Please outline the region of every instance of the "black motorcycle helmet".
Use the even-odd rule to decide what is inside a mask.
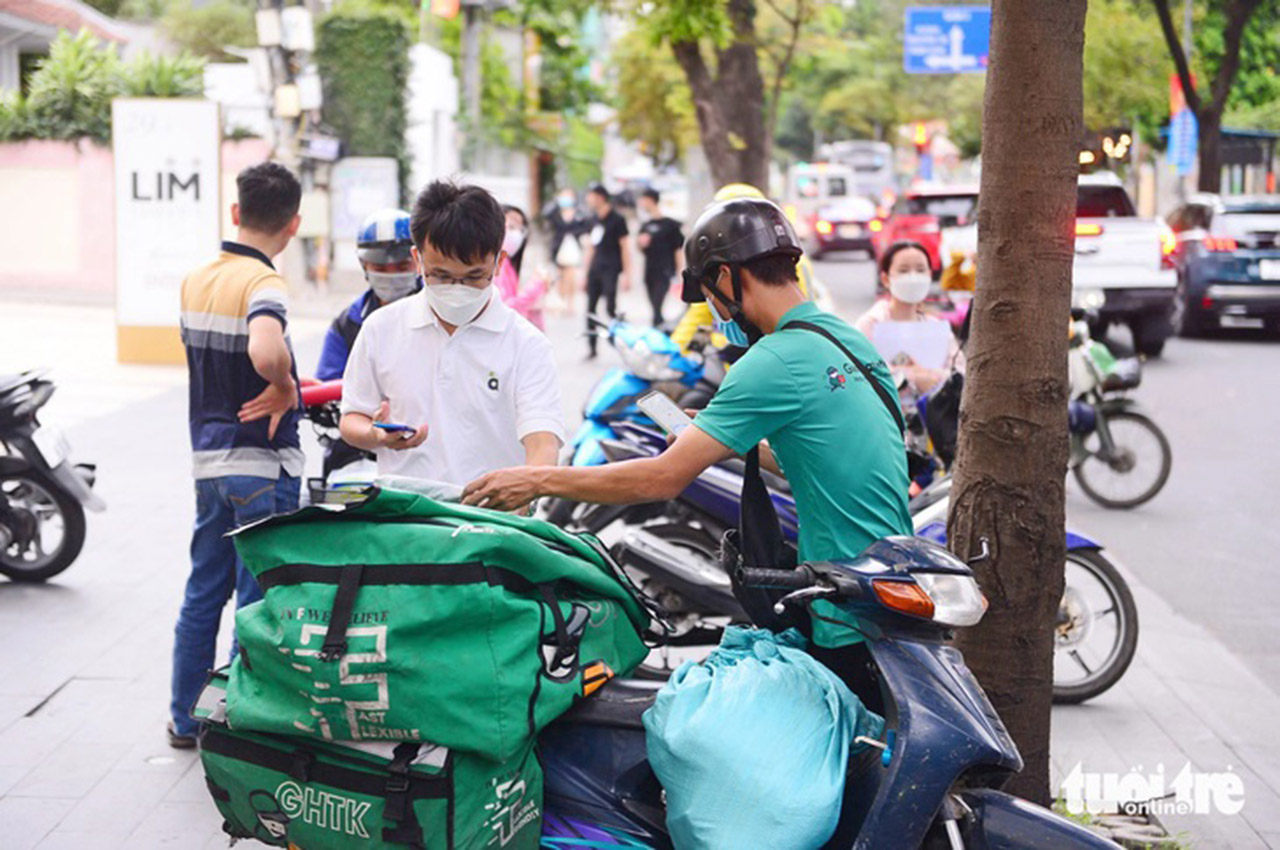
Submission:
[[[762,198],[739,198],[712,204],[699,216],[685,245],[686,268],[683,274],[682,300],[688,303],[704,302],[706,298],[702,291],[704,282],[715,292],[720,306],[715,312],[728,317],[740,326],[752,344],[764,334],[745,317],[742,308],[741,266],[747,262],[780,255],[798,260],[803,253],[793,228],[786,216],[775,204]],[[715,284],[719,268],[728,265],[731,274],[732,294],[722,293]]]
[[[699,216],[685,244],[686,267],[683,276],[682,298],[685,303],[698,303],[706,300],[701,288],[703,282],[714,278],[720,265],[730,265],[734,274],[734,299],[740,302],[741,292],[737,277],[737,267],[746,262],[774,255],[789,255],[798,260],[803,253],[791,223],[777,205],[763,198],[740,198],[710,204]]]

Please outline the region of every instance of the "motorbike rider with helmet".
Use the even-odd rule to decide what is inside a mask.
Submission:
[[[418,291],[422,286],[411,256],[410,215],[403,210],[388,208],[371,213],[361,225],[357,233],[357,255],[369,287],[333,320],[325,336],[315,377],[320,381],[341,379],[357,335],[365,320],[380,307]]]
[[[854,557],[876,539],[913,531],[907,504],[907,468],[893,378],[867,338],[834,315],[821,311],[800,289],[795,266],[803,253],[791,224],[781,210],[768,200],[746,198],[711,204],[699,217],[685,246],[684,301],[691,303],[706,301],[717,329],[732,343],[747,348],[709,404],[662,455],[591,467],[519,467],[491,472],[466,485],[465,503],[510,510],[543,495],[604,504],[644,503],[674,499],[708,466],[768,443],[760,453],[762,467],[787,471],[800,520],[799,556],[802,561]],[[873,387],[848,355],[854,353],[881,388]]]
[[[386,208],[366,216],[357,233],[357,255],[369,287],[335,318],[326,333],[315,375],[317,381],[341,380],[357,336],[366,319],[374,312],[385,305],[418,291],[422,286],[411,255],[410,215],[402,209]],[[364,457],[373,457],[335,437],[326,447],[321,473],[326,480],[332,472]]]
[[[713,327],[713,317],[705,300],[689,305],[672,333],[672,339],[683,353],[689,353],[689,347],[700,328]],[[718,202],[743,198],[766,199],[764,193],[756,187],[746,183],[731,183],[723,186],[715,193],[713,201]],[[818,287],[814,270],[808,258],[802,255],[797,266],[799,288],[809,299],[815,299]],[[712,334],[711,345],[723,353],[728,344],[721,334]],[[736,350],[724,359],[732,362],[741,352]]]

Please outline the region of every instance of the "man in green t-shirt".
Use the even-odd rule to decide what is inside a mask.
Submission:
[[[520,467],[492,472],[466,486],[465,502],[510,511],[540,496],[555,496],[585,502],[621,504],[668,500],[680,494],[706,467],[761,445],[761,465],[786,475],[791,484],[800,523],[799,554],[801,561],[852,558],[880,537],[913,533],[907,505],[908,476],[894,385],[887,367],[866,337],[843,321],[818,309],[799,289],[795,266],[802,252],[790,223],[775,205],[763,199],[740,199],[713,204],[700,216],[686,244],[685,301],[709,300],[717,327],[734,344],[751,346],[730,372],[710,404],[662,455],[595,467]],[[886,391],[879,394],[847,355],[857,356]]]

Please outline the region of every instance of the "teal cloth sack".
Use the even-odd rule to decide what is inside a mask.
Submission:
[[[640,633],[649,620],[647,611],[598,540],[572,535],[543,522],[487,510],[440,503],[420,495],[382,489],[356,505],[314,507],[244,528],[235,534],[237,550],[264,590],[264,600],[239,610],[236,622],[240,653],[230,672],[227,715],[229,728],[336,741],[427,741],[505,762],[526,750],[540,729],[613,676],[629,673],[648,653]]]
[[[673,675],[644,716],[649,761],[666,794],[668,829],[676,849],[761,847],[773,850],[816,850],[830,839],[839,821],[848,759],[867,745],[853,743],[856,736],[881,737],[885,720],[867,709],[839,678],[805,651],[806,639],[794,628],[778,634],[767,630],[729,627],[717,649],[701,664],[686,662]]]
[[[225,679],[215,673],[193,714],[202,721],[200,755],[209,791],[231,837],[256,839],[268,845],[311,850],[534,850],[540,843],[543,776],[532,747],[505,763],[425,743],[325,743],[311,739],[231,730],[225,726]]]

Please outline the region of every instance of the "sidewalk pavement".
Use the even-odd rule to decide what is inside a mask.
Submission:
[[[228,846],[194,754],[170,750],[164,737],[173,625],[188,567],[186,550],[192,517],[185,422],[185,374],[176,367],[131,367],[115,365],[112,314],[108,308],[36,305],[8,302],[0,306],[0,371],[40,364],[53,366],[60,387],[47,417],[68,429],[77,459],[99,462],[99,486],[109,512],[90,516],[86,549],[69,570],[47,585],[25,586],[0,579],[0,846],[6,850],[209,848]],[[1198,815],[1160,818],[1172,834],[1189,833],[1197,849],[1280,847],[1280,740],[1269,723],[1280,716],[1280,699],[1210,635],[1177,616],[1157,595],[1134,583],[1142,630],[1137,657],[1123,680],[1111,691],[1087,705],[1055,708],[1052,757],[1056,785],[1080,761],[1087,772],[1151,771],[1162,762],[1170,779],[1189,761],[1194,770],[1216,773],[1232,770],[1243,779],[1246,804],[1240,816]],[[599,362],[582,363],[581,317],[550,320],[568,411],[574,411],[589,385],[615,358],[603,349]],[[326,320],[318,315],[291,324],[301,363],[313,363]],[[232,622],[228,611],[222,634],[224,658]],[[624,302],[645,317],[636,292]]]

